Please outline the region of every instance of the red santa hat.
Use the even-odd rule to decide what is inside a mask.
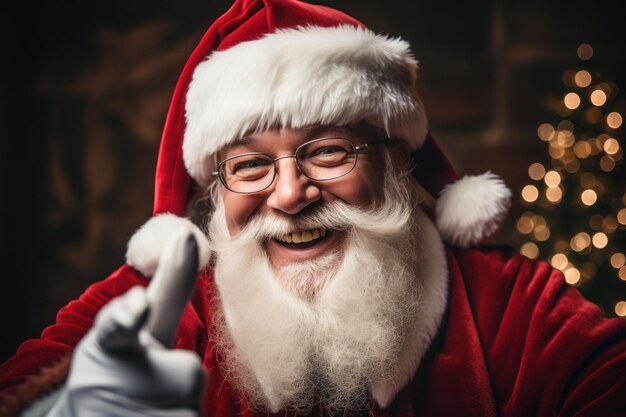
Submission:
[[[404,140],[415,153],[416,168],[412,174],[425,190],[437,199],[436,222],[443,239],[454,245],[467,246],[475,245],[495,232],[508,210],[510,192],[496,176],[490,173],[458,180],[456,173],[428,132],[426,115],[416,90],[417,63],[406,41],[374,33],[352,17],[328,7],[308,4],[295,0],[236,0],[233,6],[211,26],[190,57],[178,81],[167,117],[162,139],[157,167],[154,212],[155,216],[130,240],[127,261],[148,275],[154,270],[160,249],[154,242],[165,241],[172,228],[187,227],[202,235],[189,221],[176,217],[183,216],[190,196],[199,188],[206,188],[214,179],[210,176],[217,164],[216,153],[223,147],[249,132],[275,126],[301,127],[314,124],[343,125],[364,121],[380,128],[391,137]],[[202,267],[209,261],[208,248],[203,255]]]

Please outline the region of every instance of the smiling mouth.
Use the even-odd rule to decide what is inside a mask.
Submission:
[[[315,245],[324,239],[331,232],[325,229],[318,228],[309,230],[289,232],[273,240],[277,241],[280,244],[288,248],[299,249],[307,248]]]

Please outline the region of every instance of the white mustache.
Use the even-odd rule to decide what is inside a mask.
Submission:
[[[381,219],[380,212],[384,210],[388,212],[390,208],[373,207],[365,208],[351,206],[342,202],[329,202],[317,206],[303,213],[288,217],[275,214],[261,214],[254,217],[235,238],[240,239],[254,239],[258,241],[263,241],[274,238],[279,238],[287,233],[304,230],[319,229],[333,230],[366,229],[371,232],[389,234],[396,234],[411,216],[410,210],[402,205],[392,208],[393,214]]]

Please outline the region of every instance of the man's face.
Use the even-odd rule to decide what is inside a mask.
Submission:
[[[294,158],[285,158],[277,161],[277,175],[269,188],[255,194],[239,194],[223,189],[223,198],[227,226],[231,235],[237,235],[252,217],[259,215],[273,214],[279,216],[291,217],[320,205],[337,201],[358,207],[367,207],[382,201],[383,196],[384,164],[381,152],[359,152],[357,164],[350,173],[338,179],[327,181],[315,181],[308,178],[299,171]],[[374,128],[363,124],[353,128],[331,128],[319,127],[298,129],[286,128],[265,131],[252,134],[220,153],[222,159],[249,152],[262,152],[274,158],[293,154],[296,148],[307,141],[327,137],[342,137],[350,139],[356,145],[371,142],[377,139]],[[270,239],[264,245],[273,268],[281,268],[291,263],[311,260],[342,246],[346,238],[346,231],[324,230],[293,230],[291,236],[284,240],[314,239],[307,242],[289,243],[276,239]]]

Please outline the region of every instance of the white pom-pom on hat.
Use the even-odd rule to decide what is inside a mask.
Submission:
[[[198,244],[199,256],[199,271],[203,270],[209,263],[211,255],[210,244],[205,234],[195,225],[189,219],[183,218],[169,213],[165,213],[154,216],[143,225],[129,240],[126,255],[126,262],[147,277],[153,276],[157,268],[162,252],[172,236],[179,231],[185,229],[193,233]]]
[[[468,247],[476,245],[494,234],[499,228],[510,208],[512,193],[498,176],[488,171],[484,174],[472,176],[466,176],[455,182],[446,186],[442,191],[436,203],[436,224],[444,240],[451,244],[462,247]]]

